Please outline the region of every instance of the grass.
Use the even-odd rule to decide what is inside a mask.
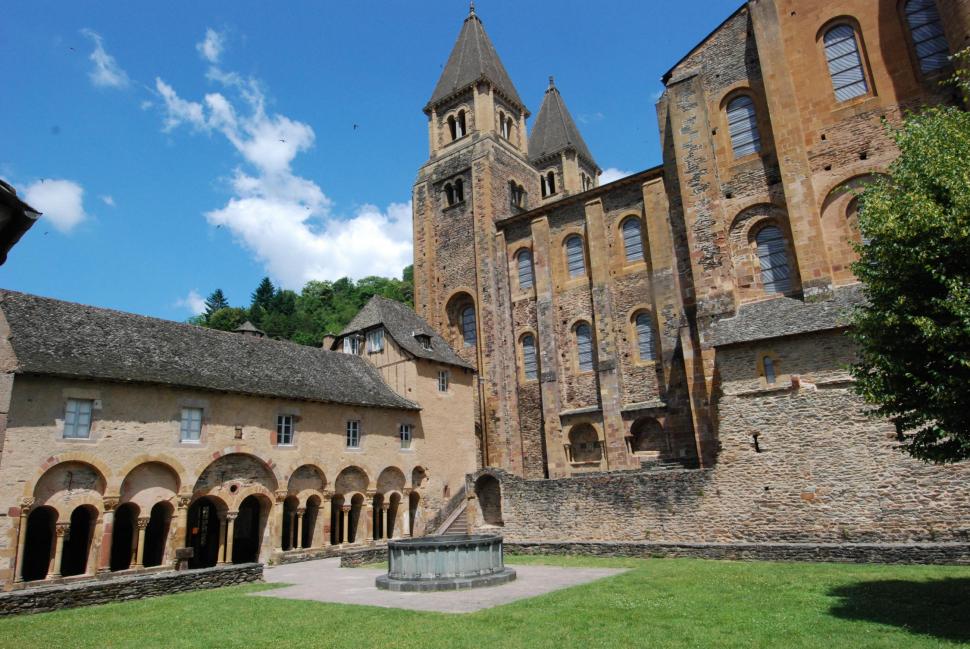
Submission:
[[[472,614],[439,614],[247,596],[270,585],[251,585],[50,613],[0,619],[0,647],[140,647],[304,647],[415,649],[443,649],[490,646],[503,648],[694,648],[907,648],[970,646],[970,567],[872,566],[654,559],[650,560],[561,557],[510,557],[509,563],[630,568],[628,572],[615,577]]]

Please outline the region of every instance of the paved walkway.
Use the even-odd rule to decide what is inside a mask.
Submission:
[[[477,611],[623,573],[623,569],[568,568],[545,566],[510,566],[517,571],[517,579],[507,584],[486,588],[448,592],[408,593],[385,591],[376,588],[375,579],[387,570],[370,568],[339,568],[339,558],[332,558],[284,565],[266,569],[264,574],[266,582],[291,584],[291,586],[255,593],[260,596],[427,611],[461,613]]]

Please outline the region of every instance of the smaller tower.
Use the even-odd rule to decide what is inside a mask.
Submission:
[[[529,139],[529,160],[542,176],[541,193],[543,199],[554,199],[588,190],[598,185],[601,172],[573,120],[555,84],[554,79],[550,75],[548,87]]]

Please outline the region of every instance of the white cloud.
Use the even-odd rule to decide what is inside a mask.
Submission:
[[[111,207],[115,207],[116,204],[114,198],[110,195],[101,195],[100,198],[105,204]]]
[[[122,88],[128,85],[129,79],[126,73],[117,62],[114,57],[107,53],[103,46],[103,42],[100,35],[89,29],[84,29],[80,32],[92,40],[95,47],[89,57],[94,64],[94,68],[89,74],[91,81],[95,86],[104,87]]]
[[[212,64],[217,64],[224,49],[225,35],[210,28],[207,28],[205,37],[202,42],[197,43],[196,47],[202,57]]]
[[[60,179],[46,179],[29,184],[24,191],[24,200],[33,207],[43,213],[43,219],[50,223],[58,230],[63,233],[68,233],[87,218],[83,205],[83,197],[84,189],[75,181]]]
[[[621,170],[612,166],[603,171],[600,177],[600,185],[604,185],[615,181],[630,175],[634,172]]]
[[[140,109],[144,111],[149,109],[153,107],[155,103],[149,100],[143,100],[140,104]]]
[[[179,298],[175,304],[176,307],[185,309],[194,315],[200,315],[206,311],[206,306],[204,298],[197,292],[199,291],[193,289],[189,291],[188,295],[183,298]]]
[[[221,84],[233,98],[218,92],[207,94],[202,101],[185,100],[164,80],[156,78],[156,88],[165,105],[163,128],[168,132],[184,124],[195,131],[222,134],[241,157],[245,165],[236,169],[229,183],[233,195],[224,206],[204,214],[209,224],[225,228],[264,265],[270,275],[283,287],[299,289],[310,279],[358,278],[369,275],[397,276],[412,259],[411,205],[393,202],[385,211],[367,203],[348,218],[334,213],[332,202],[315,182],[292,173],[292,163],[298,154],[313,147],[316,135],[310,126],[283,115],[266,113],[264,92],[257,81],[211,66],[206,77]]]

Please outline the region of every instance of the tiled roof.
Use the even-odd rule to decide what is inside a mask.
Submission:
[[[297,344],[227,332],[10,291],[0,290],[0,308],[10,327],[9,341],[16,357],[16,372],[118,381],[151,383],[272,397],[367,406],[415,410],[420,406],[394,393],[371,364],[361,358]]]
[[[529,153],[530,161],[536,161],[569,148],[573,149],[591,164],[598,167],[569,112],[551,77],[550,83],[529,138]]]

